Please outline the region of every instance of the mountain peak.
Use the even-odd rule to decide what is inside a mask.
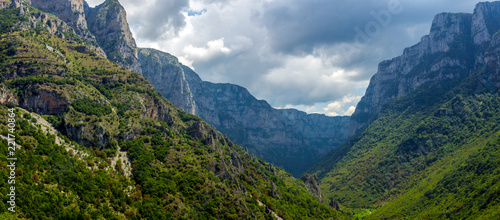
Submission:
[[[372,78],[365,95],[358,105],[351,121],[351,135],[358,131],[377,117],[383,107],[389,100],[406,94],[424,86],[433,85],[439,87],[468,76],[471,68],[477,62],[482,62],[483,59],[475,60],[474,55],[477,45],[488,46],[493,36],[500,28],[498,21],[500,17],[500,2],[478,4],[473,14],[461,13],[440,13],[435,16],[428,36],[424,36],[418,44],[405,49],[402,55],[391,60],[380,63],[378,71]]]
[[[94,8],[89,8],[87,12],[87,17],[89,29],[96,37],[98,42],[106,53],[109,59],[130,70],[140,73],[142,72],[138,59],[137,46],[129,27],[126,16],[126,12],[122,5],[116,0],[107,0]]]
[[[474,43],[479,45],[487,42],[491,40],[492,36],[500,29],[500,24],[496,21],[500,20],[500,2],[482,2],[477,4],[473,14],[472,23],[472,34],[474,41]]]

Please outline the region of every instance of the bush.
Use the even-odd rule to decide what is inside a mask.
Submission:
[[[76,110],[85,114],[90,115],[102,116],[110,114],[112,111],[111,107],[105,104],[102,104],[94,101],[88,98],[83,98],[85,99],[80,99],[73,102],[71,105]]]

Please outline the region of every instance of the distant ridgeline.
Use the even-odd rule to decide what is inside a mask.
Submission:
[[[380,63],[378,71],[373,77],[366,92],[351,119],[351,134],[355,134],[346,144],[329,153],[311,172],[317,174],[325,200],[335,199],[343,206],[348,207],[359,216],[365,215],[366,219],[500,219],[500,42],[500,2],[478,3],[473,14],[457,13],[443,13],[435,16],[429,35],[424,36],[421,42],[404,50],[403,55]]]
[[[275,165],[283,168],[298,178],[328,152],[344,143],[347,139],[349,134],[349,117],[332,117],[316,114],[309,114],[293,109],[280,110],[272,108],[266,101],[258,100],[243,87],[231,84],[217,84],[204,81],[191,69],[179,63],[177,58],[167,53],[151,49],[138,49],[126,21],[126,12],[117,1],[109,1],[90,9],[85,2],[76,3],[69,0],[54,1],[55,6],[44,1],[34,0],[31,5],[53,14],[74,28],[74,32],[89,44],[97,47],[97,52],[119,65],[133,71],[140,73],[166,98],[177,107],[191,114],[199,116],[238,144],[247,148],[249,152]],[[56,5],[67,5],[66,9]]]
[[[152,49],[139,49],[139,58],[143,76],[147,78],[157,90],[178,107],[190,113],[201,117],[237,143],[248,148],[249,152],[289,171],[296,177],[300,177],[304,172],[312,167],[326,153],[342,144],[347,140],[349,132],[349,117],[330,117],[318,114],[310,114],[292,109],[274,109],[266,101],[258,100],[243,87],[232,84],[212,83],[204,81],[191,69],[179,63],[177,58],[167,53]]]
[[[351,219],[346,215],[319,201],[317,178],[306,178],[307,185],[282,169],[255,157],[198,117],[180,110],[167,100],[142,76],[134,41],[129,31],[123,7],[115,0],[108,0],[94,8],[89,8],[85,2],[74,0],[31,0],[31,4],[18,0],[0,1],[0,198],[0,219],[274,219]],[[15,169],[9,159],[16,156]],[[11,198],[15,199],[15,205],[6,202]]]

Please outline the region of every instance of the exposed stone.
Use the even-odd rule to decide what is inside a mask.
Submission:
[[[73,28],[76,32],[79,35],[85,40],[90,42],[95,41],[94,36],[89,32],[85,15],[86,2],[83,0],[31,0],[31,5],[46,12],[53,14]]]
[[[333,198],[330,198],[330,202],[329,205],[333,208],[338,211],[341,211],[340,204],[336,201],[338,200],[334,200]]]
[[[357,106],[356,110],[351,119],[350,135],[353,135],[376,118],[386,103],[392,99],[409,93],[423,86],[432,84],[438,86],[442,86],[446,85],[445,81],[458,80],[465,77],[470,73],[468,69],[474,62],[472,54],[469,53],[473,44],[471,33],[471,27],[473,15],[462,13],[455,14],[449,13],[442,13],[435,16],[429,35],[423,37],[419,43],[409,48],[405,49],[402,55],[391,60],[384,61],[379,64],[378,72],[373,76],[368,87],[365,95]],[[463,54],[463,56],[458,56],[455,54]]]
[[[5,105],[10,102],[11,102],[17,105],[18,103],[17,99],[15,97],[10,90],[6,87],[4,83],[0,83],[0,103],[1,105]]]
[[[474,43],[480,45],[491,40],[492,36],[497,32],[495,30],[500,30],[500,25],[498,22],[500,19],[500,4],[493,2],[494,3],[485,2],[483,3],[478,3],[474,11],[472,19],[472,34],[474,41]]]
[[[139,49],[139,59],[143,68],[143,74],[155,87],[165,97],[177,106],[185,111],[198,115],[238,144],[247,148],[249,152],[276,165],[281,166],[298,177],[309,168],[322,156],[345,141],[348,136],[349,117],[328,117],[324,115],[314,114],[309,115],[296,110],[278,110],[273,108],[266,102],[255,98],[243,87],[231,84],[217,84],[203,81],[194,71],[178,62],[177,58],[167,53],[151,49]]]
[[[167,53],[152,49],[139,49],[139,59],[141,64],[143,76],[147,78],[151,82],[160,82],[155,84],[155,89],[161,93],[166,97],[176,106],[191,114],[195,114],[196,105],[188,83],[185,77],[184,70],[179,67],[179,63],[177,58]]]
[[[271,181],[270,189],[269,194],[269,196],[273,197],[275,199],[280,199],[281,197],[280,193],[278,191],[277,187],[274,183],[274,182]]]
[[[61,114],[65,112],[69,105],[68,99],[55,92],[35,89],[30,87],[26,92],[22,106],[24,108],[40,114],[50,115],[54,115]]]
[[[116,0],[107,0],[94,8],[88,8],[85,10],[89,29],[95,36],[99,44],[106,53],[108,58],[127,69],[141,73],[141,68],[138,59],[137,48],[136,43],[129,28],[126,17],[126,12],[120,3]]]
[[[310,174],[304,173],[301,178],[301,179],[304,183],[306,187],[307,191],[311,192],[314,195],[322,202],[325,202],[321,193],[321,189],[319,185],[319,181],[316,175],[312,175]]]

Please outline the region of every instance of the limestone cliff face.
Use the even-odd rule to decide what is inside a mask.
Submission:
[[[29,87],[27,91],[26,97],[24,98],[24,102],[20,104],[23,108],[31,110],[35,112],[47,115],[53,115],[60,114],[64,113],[69,106],[69,102],[67,98],[55,92],[51,91],[41,90]]]
[[[322,202],[324,202],[324,199],[321,193],[321,189],[319,185],[319,181],[316,175],[306,174],[306,173],[301,176],[301,179],[304,183],[306,187],[307,191],[311,192],[314,195]]]
[[[476,7],[473,14],[457,13],[459,14],[443,13],[435,16],[429,35],[423,37],[418,44],[404,50],[403,55],[379,64],[378,72],[373,76],[365,95],[358,105],[352,117],[350,131],[351,135],[357,132],[377,117],[383,107],[389,100],[407,94],[420,88],[428,87],[432,89],[442,89],[457,83],[477,71],[478,66],[487,61],[485,49],[491,46],[492,40],[499,29],[500,11],[500,1],[490,3],[479,3]]]
[[[195,114],[196,105],[188,83],[182,68],[178,68],[180,65],[177,58],[169,54],[153,49],[139,49],[139,58],[142,68],[142,74],[151,82],[163,82],[156,85],[156,90],[160,92],[172,102],[173,104],[191,114]]]
[[[1,105],[5,105],[10,102],[15,103],[13,104],[18,104],[18,102],[17,100],[10,90],[6,87],[4,83],[1,83],[0,86],[0,103]]]
[[[177,59],[171,55],[163,52],[150,49],[139,49],[139,57],[144,75],[163,95],[181,109],[201,117],[237,143],[248,148],[249,152],[286,169],[298,177],[315,163],[319,158],[346,140],[348,136],[349,117],[330,117],[315,114],[311,115],[295,110],[278,110],[271,107],[266,101],[258,100],[243,87],[231,84],[217,84],[203,81],[193,70],[179,63]]]
[[[108,0],[94,8],[90,8],[84,0],[28,0],[27,2],[38,9],[56,16],[64,22],[52,19],[44,13],[40,13],[32,18],[31,29],[40,21],[46,24],[50,33],[56,32],[62,27],[66,32],[69,29],[63,26],[68,25],[73,29],[69,32],[73,32],[90,44],[92,50],[126,68],[140,73],[141,69],[138,60],[137,49],[136,44],[128,25],[126,17],[126,13],[124,9],[117,0]],[[11,3],[4,1],[0,2],[0,7],[13,7],[10,5],[20,5],[21,0],[16,0]],[[64,38],[63,34],[56,35]]]
[[[130,70],[141,73],[141,68],[139,63],[136,44],[128,25],[125,10],[117,0],[108,0],[94,8],[87,8],[86,14],[89,30],[94,34],[99,44],[106,53],[109,59]]]
[[[77,34],[85,40],[89,42],[95,42],[95,37],[89,32],[85,12],[85,8],[88,7],[86,2],[83,0],[29,0],[32,6],[37,8],[43,11],[54,15],[66,23],[75,30],[76,34]]]
[[[87,29],[87,23],[85,18],[84,5],[84,0],[53,0],[49,1],[45,0],[31,0],[31,5],[46,12],[50,13],[56,16],[67,23],[71,26],[78,30],[83,30]]]

